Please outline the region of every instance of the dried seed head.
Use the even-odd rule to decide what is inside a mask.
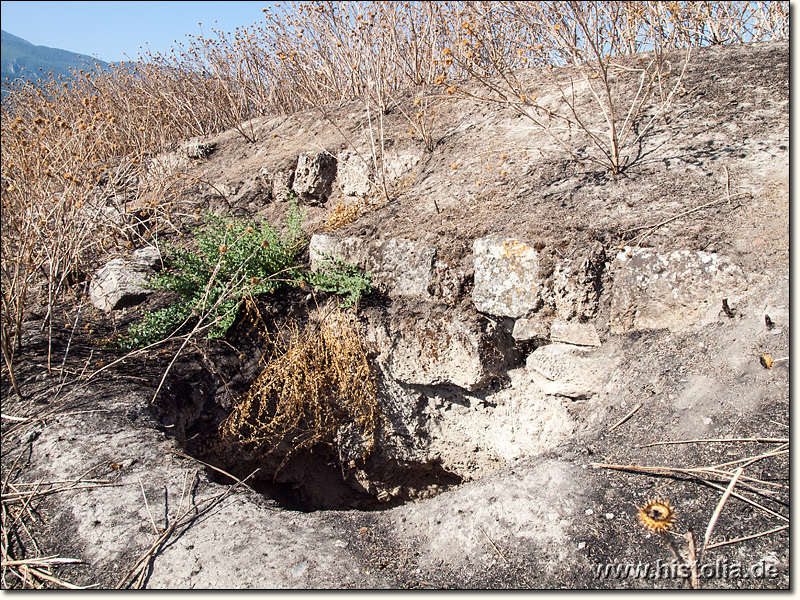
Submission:
[[[649,500],[646,505],[638,509],[638,517],[643,526],[648,529],[655,532],[667,531],[671,526],[675,518],[675,513],[674,508],[670,506],[669,501],[656,499],[657,500]]]

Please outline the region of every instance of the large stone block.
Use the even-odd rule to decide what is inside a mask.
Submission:
[[[478,311],[493,315],[516,318],[521,317],[538,308],[539,300],[539,256],[535,249],[518,240],[490,237],[476,239],[473,245],[474,279],[473,301]]]
[[[579,247],[573,255],[563,260],[556,266],[553,276],[553,292],[557,312],[560,318],[567,320],[577,317],[581,319],[591,318],[596,313],[600,291],[600,283],[605,260],[605,254],[602,244],[595,242],[586,247]]]
[[[463,272],[456,269],[450,269],[436,261],[437,249],[433,246],[410,240],[391,238],[375,242],[353,237],[339,238],[323,234],[315,234],[311,239],[309,252],[313,270],[319,269],[325,256],[331,256],[352,264],[371,273],[373,288],[392,297],[405,297],[453,303],[465,276]]]
[[[553,343],[538,348],[526,359],[526,368],[537,386],[546,394],[563,396],[573,398],[586,398],[598,393],[609,378],[616,362],[610,359],[594,356],[591,350],[569,344]]]
[[[311,203],[324,203],[331,194],[332,183],[337,173],[337,158],[327,152],[317,152],[315,153],[304,153],[299,155],[292,185],[292,189],[300,200]]]
[[[324,234],[316,234],[311,237],[309,245],[309,255],[311,263],[311,269],[315,271],[320,269],[327,257],[332,257],[366,270],[368,266],[367,261],[369,246],[364,239],[355,237],[339,238]]]
[[[612,290],[611,327],[613,332],[621,332],[633,329],[654,329],[665,328],[674,331],[715,321],[720,311],[722,299],[737,294],[747,284],[740,268],[727,259],[716,254],[699,251],[675,251],[667,255],[661,255],[650,249],[640,248],[619,252],[615,262],[615,272]]]
[[[153,269],[160,263],[160,255],[156,248],[146,248],[135,251],[133,260],[118,258],[110,261],[96,273],[89,286],[89,298],[93,305],[102,310],[108,312],[137,304],[143,301],[153,291],[148,288],[147,277],[153,273]]]
[[[368,196],[375,190],[375,186],[372,175],[374,168],[372,158],[362,154],[360,157],[357,153],[345,151],[338,155],[338,168],[337,172],[338,186],[344,196],[352,196],[364,198]]]
[[[366,338],[379,351],[379,360],[386,364],[393,378],[406,384],[425,385],[455,385],[472,391],[487,386],[493,377],[520,359],[509,332],[500,325],[474,313],[470,315],[439,304],[398,300],[391,309],[371,307],[362,312],[367,319]]]
[[[434,260],[436,256],[436,248],[422,243],[403,239],[390,238],[379,242],[371,242],[369,250],[368,267],[372,274],[372,282],[375,287],[391,296],[399,296],[423,299],[430,299],[429,287],[432,279]]]
[[[269,176],[268,184],[268,188],[271,193],[273,199],[279,202],[285,202],[290,200],[293,194],[292,187],[294,180],[294,169],[283,169],[276,171]]]

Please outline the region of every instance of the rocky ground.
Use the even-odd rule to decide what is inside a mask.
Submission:
[[[26,399],[20,401],[3,378],[3,492],[70,488],[36,495],[10,543],[17,556],[36,553],[82,560],[54,568],[56,576],[77,585],[137,585],[124,578],[143,556],[147,565],[139,583],[152,588],[684,588],[685,578],[604,575],[605,565],[660,565],[675,559],[661,536],[642,527],[636,515],[650,499],[667,499],[676,511],[671,537],[685,556],[689,530],[701,545],[712,515],[737,466],[746,466],[716,522],[710,544],[771,532],[707,550],[699,584],[705,588],[789,588],[789,534],[789,509],[789,437],[789,360],[763,361],[789,357],[789,43],[765,43],[694,51],[673,104],[635,148],[624,174],[614,175],[549,149],[553,142],[510,108],[445,95],[432,100],[435,147],[428,152],[397,107],[384,118],[389,202],[377,192],[357,155],[368,156],[364,105],[352,102],[325,116],[316,111],[253,122],[254,144],[235,131],[183,145],[152,163],[188,174],[190,183],[175,199],[187,216],[197,206],[279,222],[288,208],[284,191],[290,183],[306,209],[312,248],[333,252],[372,271],[375,292],[360,303],[358,321],[370,349],[386,421],[375,458],[357,471],[346,464],[347,445],[297,458],[276,481],[256,474],[246,488],[198,460],[243,479],[260,465],[257,459],[213,453],[212,433],[259,373],[264,346],[244,319],[221,341],[195,343],[181,353],[158,396],[153,397],[177,346],[112,364],[123,354],[98,343],[172,298],[157,293],[126,309],[66,300],[51,347],[36,310],[29,316],[18,374]],[[292,288],[261,301],[260,309],[277,323],[315,313],[306,291]],[[349,205],[359,216],[339,228],[325,227]],[[546,76],[532,72],[546,102],[554,89]],[[97,258],[97,268],[114,258],[132,259],[133,248]],[[658,471],[611,469],[609,465],[663,467]],[[47,375],[48,359],[69,376]],[[410,111],[415,91],[396,100]]]

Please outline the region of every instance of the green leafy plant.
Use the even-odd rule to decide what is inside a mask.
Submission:
[[[170,267],[150,278],[152,288],[176,292],[181,298],[171,305],[154,312],[145,312],[140,322],[133,324],[118,344],[125,350],[143,347],[166,338],[193,319],[208,338],[222,337],[234,322],[245,299],[273,292],[285,285],[297,286],[307,279],[317,290],[347,295],[342,306],[350,307],[364,294],[370,291],[370,275],[362,273],[354,266],[332,257],[325,257],[321,271],[305,273],[299,258],[309,241],[301,226],[305,214],[293,201],[281,229],[249,219],[226,218],[209,213],[195,235],[196,247],[192,249],[169,245],[164,246],[166,262]]]
[[[319,270],[312,272],[308,275],[309,282],[317,289],[322,291],[346,296],[341,304],[342,308],[353,306],[362,296],[371,293],[371,272],[363,272],[356,267],[338,258],[325,253],[319,253],[321,258]]]

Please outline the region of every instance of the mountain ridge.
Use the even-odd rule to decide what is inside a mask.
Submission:
[[[5,30],[0,30],[0,48],[2,55],[2,62],[0,66],[0,79],[4,84],[18,78],[34,79],[46,75],[52,71],[53,76],[71,77],[70,69],[93,68],[97,65],[102,69],[108,68],[108,63],[98,59],[62,49],[34,44]]]

